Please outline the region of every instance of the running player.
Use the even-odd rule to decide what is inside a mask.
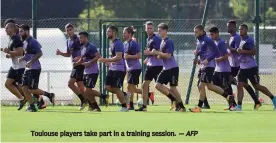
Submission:
[[[256,53],[256,51],[253,39],[247,35],[248,30],[248,26],[246,24],[242,24],[239,28],[240,35],[242,40],[239,47],[236,51],[241,55],[239,56],[240,62],[240,70],[238,74],[238,105],[233,110],[237,111],[241,111],[242,109],[242,102],[244,94],[243,89],[245,87],[248,85],[248,79],[256,90],[260,91],[264,94],[268,96],[272,101],[274,106],[275,111],[276,109],[276,96],[275,96],[264,86],[259,83],[260,80],[258,71],[258,67],[256,62],[254,58],[254,56]],[[260,105],[255,105],[255,109],[257,110]]]
[[[5,26],[5,27],[7,35],[10,37],[10,41],[7,47],[8,48],[1,48],[1,52],[2,50],[5,54],[6,52],[6,58],[11,58],[12,62],[12,66],[11,66],[7,75],[7,78],[5,82],[5,87],[20,100],[20,104],[18,108],[20,111],[25,104],[24,97],[22,89],[22,76],[25,70],[25,66],[26,62],[22,61],[23,62],[18,62],[18,58],[21,56],[23,56],[23,43],[21,40],[20,36],[17,34],[16,33],[17,30],[15,24],[12,22],[8,22],[8,20]]]
[[[56,55],[60,55],[64,57],[72,57],[72,61],[74,65],[74,62],[78,61],[78,60],[81,55],[81,45],[78,37],[75,33],[74,35],[74,26],[70,23],[65,26],[65,29],[69,37],[66,44],[67,46],[67,52],[65,53],[62,52],[58,49],[57,48]],[[72,72],[71,73],[70,78],[68,82],[68,86],[79,98],[81,102],[80,109],[83,109],[86,101],[83,95],[84,90],[83,79],[84,66],[82,65],[76,65],[78,66],[73,66]],[[77,83],[77,86],[74,84]]]
[[[27,110],[27,111],[32,112],[36,112],[37,110],[34,102],[31,95],[32,94],[44,95],[49,98],[49,99],[53,104],[54,106],[55,100],[55,94],[53,93],[49,93],[38,88],[39,79],[41,71],[41,66],[39,60],[39,59],[42,55],[42,52],[40,46],[37,41],[32,37],[31,37],[29,32],[31,28],[27,25],[21,25],[19,31],[21,36],[24,41],[24,47],[23,47],[25,52],[24,56],[18,59],[19,62],[25,61],[26,63],[26,69],[23,76],[23,81],[22,81],[24,96],[25,94],[25,100],[29,102],[30,106]]]
[[[216,93],[221,95],[227,99],[230,103],[230,105],[232,105],[234,101],[234,97],[233,96],[229,96],[223,89],[213,84],[213,75],[215,68],[215,58],[218,56],[219,52],[217,47],[215,43],[211,38],[207,37],[205,33],[204,28],[202,25],[196,25],[194,29],[195,36],[197,37],[197,45],[199,50],[195,51],[196,56],[200,56],[200,64],[201,72],[199,88],[200,93],[200,97],[198,105],[194,108],[190,109],[191,112],[201,112],[201,108],[203,103],[206,96],[205,86],[206,88],[206,85],[208,89]]]
[[[130,27],[126,27],[123,32],[123,36],[126,41],[124,44],[125,48],[124,58],[126,63],[127,70],[128,86],[127,85],[128,92],[130,95],[130,99],[129,110],[134,110],[133,100],[134,96],[134,93],[142,94],[142,90],[141,89],[137,89],[137,87],[139,84],[139,79],[141,72],[141,65],[139,59],[141,59],[141,51],[139,46],[132,38],[132,37],[134,33],[133,29]]]
[[[103,95],[97,91],[93,89],[95,87],[98,77],[99,70],[98,68],[97,61],[100,57],[100,54],[97,49],[95,45],[91,44],[88,40],[88,33],[86,32],[80,32],[79,34],[79,38],[82,45],[83,45],[81,49],[81,56],[80,60],[75,63],[77,65],[84,65],[85,67],[84,71],[84,75],[83,79],[85,87],[84,95],[87,100],[88,100],[89,106],[90,107],[89,110],[93,112],[100,112],[101,110],[98,105],[95,98],[96,96],[105,98],[107,97]]]
[[[163,62],[162,60],[157,58],[157,57],[153,52],[153,50],[157,50],[158,51],[160,50],[161,38],[154,34],[154,27],[153,22],[149,21],[148,20],[145,24],[145,29],[148,36],[147,42],[147,46],[145,50],[144,51],[144,55],[148,57],[144,60],[144,64],[146,64],[147,65],[142,86],[143,105],[143,106],[138,109],[134,110],[137,111],[147,111],[147,102],[149,94],[149,86],[151,82],[154,79],[156,81],[159,74],[162,71],[163,67]]]
[[[216,67],[215,65],[214,81],[214,85],[216,85],[222,88],[228,95],[232,96],[233,94],[233,92],[230,81],[230,75],[231,69],[230,64],[228,58],[229,55],[227,51],[226,44],[224,40],[220,38],[219,34],[219,30],[217,27],[213,27],[209,30],[210,34],[210,37],[213,39],[219,50],[219,56],[216,58],[215,59]],[[230,103],[229,106],[229,107],[234,108],[234,107],[231,107]],[[234,103],[234,106],[236,105],[235,101]],[[227,109],[229,110],[228,107]]]
[[[111,55],[112,53],[111,58],[101,58],[97,61],[108,64],[109,66],[109,70],[106,77],[105,90],[106,90],[117,95],[117,97],[122,105],[121,112],[125,112],[129,111],[127,108],[126,102],[125,100],[123,91],[120,88],[122,87],[126,73],[126,66],[124,60],[124,50],[123,43],[117,38],[118,32],[118,31],[117,27],[113,26],[109,26],[106,33],[108,37],[112,42],[110,44],[110,48],[109,48]]]
[[[227,24],[228,33],[230,34],[229,44],[228,48],[230,55],[231,75],[230,80],[231,80],[233,84],[237,85],[235,77],[236,77],[240,69],[240,65],[239,54],[237,51],[240,45],[241,39],[240,34],[239,36],[236,32],[237,30],[236,21],[230,20]],[[259,100],[258,97],[255,93],[252,87],[248,84],[243,88],[245,88],[251,97],[254,101],[255,104],[254,108],[258,108],[262,105],[261,104]],[[240,105],[243,103],[239,103]]]
[[[180,112],[185,112],[186,110],[182,101],[181,96],[177,88],[178,84],[179,72],[179,68],[174,57],[174,45],[173,41],[169,38],[167,34],[168,30],[168,25],[164,23],[160,23],[158,26],[158,32],[162,39],[162,41],[160,47],[160,52],[155,50],[153,52],[157,57],[158,59],[162,59],[164,64],[163,70],[161,72],[158,77],[157,82],[155,88],[170,99],[175,98],[174,100],[176,100],[178,105],[179,105],[179,109],[176,110]],[[170,83],[170,89],[165,86],[167,84]]]

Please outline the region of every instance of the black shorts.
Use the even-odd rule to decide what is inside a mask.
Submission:
[[[70,77],[71,78],[77,79],[76,80],[76,82],[83,81],[84,68],[86,68],[82,65],[78,65],[78,66],[73,67]]]
[[[170,83],[170,86],[176,86],[178,85],[179,71],[179,67],[177,67],[167,70],[162,70],[158,77],[157,82],[158,83],[162,84],[166,84]]]
[[[7,78],[12,79],[17,83],[20,84],[22,84],[22,79],[25,69],[26,68],[16,69],[16,70],[11,67],[8,72],[7,77]]]
[[[231,75],[234,77],[236,77],[240,69],[240,67],[231,67]]]
[[[154,79],[156,81],[158,76],[162,70],[163,68],[163,66],[147,66],[145,73],[144,80],[147,80],[152,81]]]
[[[141,73],[141,69],[136,69],[138,70],[132,70],[127,72],[128,84],[132,84],[137,85],[139,84],[139,78]]]
[[[231,86],[230,81],[230,72],[215,72],[214,75],[214,80],[213,78],[214,85],[216,85],[224,89],[230,88],[228,87]]]
[[[123,84],[126,73],[127,72],[121,71],[115,71],[109,70],[107,75],[106,78],[105,85],[107,86],[111,86],[113,88],[121,88]]]
[[[260,80],[258,71],[258,67],[252,67],[254,68],[244,69],[240,69],[240,70],[238,74],[238,82],[241,82],[248,83],[248,78],[253,86],[254,85],[259,84]]]
[[[215,68],[209,67],[207,67],[203,69],[200,69],[200,80],[199,78],[200,82],[207,83],[211,83],[213,80],[213,76]]]
[[[29,89],[38,89],[39,80],[41,71],[39,68],[39,70],[35,69],[29,69],[31,70],[26,70],[23,76],[23,80],[22,85],[24,86],[28,86]]]
[[[98,73],[93,73],[95,74],[84,74],[83,79],[84,86],[87,88],[94,88],[97,82],[98,77]]]

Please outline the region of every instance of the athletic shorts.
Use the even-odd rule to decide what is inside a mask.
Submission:
[[[228,72],[215,72],[214,75],[213,79],[214,85],[216,85],[224,89],[230,88],[228,87],[231,86],[230,79],[230,74],[232,73]]]
[[[211,67],[207,67],[203,69],[200,69],[200,80],[199,78],[200,82],[207,83],[211,83],[213,80],[213,76],[215,68]]]
[[[132,70],[127,72],[128,84],[132,84],[137,85],[139,84],[139,78],[141,73],[141,69],[135,69],[137,70]]]
[[[39,79],[40,77],[41,69],[28,69],[30,70],[26,70],[23,76],[23,80],[22,85],[24,86],[28,86],[29,89],[38,89]]]
[[[111,86],[113,88],[121,88],[123,84],[126,73],[127,72],[121,71],[115,71],[109,70],[107,75],[106,78],[105,85],[107,86]]]
[[[238,74],[238,82],[241,82],[248,83],[248,78],[253,86],[254,85],[259,84],[260,80],[258,71],[258,67],[252,67],[254,68],[244,69],[240,69],[240,70]]]
[[[84,68],[86,68],[82,65],[78,65],[78,66],[73,67],[70,77],[71,78],[77,79],[76,80],[76,82],[83,81]]]
[[[152,81],[154,79],[156,81],[158,76],[162,70],[163,68],[163,66],[147,66],[145,73],[144,80]]]
[[[84,74],[83,79],[84,86],[87,88],[94,88],[97,82],[98,77],[98,73],[94,73],[92,74]]]
[[[177,67],[170,69],[166,70],[162,70],[158,77],[157,82],[158,83],[163,84],[167,85],[166,84],[170,83],[170,86],[176,86],[178,85],[179,71],[179,67]]]
[[[8,72],[7,77],[7,78],[12,79],[17,83],[20,84],[22,84],[22,78],[25,71],[25,68],[17,69],[16,70],[11,67],[10,68]]]
[[[240,67],[231,67],[231,75],[234,77],[236,77],[240,69]]]

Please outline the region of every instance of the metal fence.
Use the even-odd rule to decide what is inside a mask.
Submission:
[[[70,71],[72,67],[70,63],[70,58],[57,57],[55,54],[56,47],[64,51],[66,46],[65,43],[66,35],[63,27],[68,23],[74,24],[76,28],[76,32],[87,31],[90,33],[89,40],[99,48],[109,48],[107,47],[101,47],[100,42],[100,34],[105,34],[105,31],[100,31],[99,19],[43,19],[38,21],[38,41],[42,44],[44,55],[41,59],[42,67],[42,72],[40,79],[40,88],[56,93],[57,97],[58,103],[63,104],[79,104],[78,100],[66,85],[69,78]],[[195,38],[193,34],[193,27],[201,22],[201,20],[191,19],[170,20],[148,19],[155,23],[155,26],[162,22],[167,23],[170,31],[169,35],[173,40],[176,48],[175,55],[180,68],[179,89],[183,99],[185,100],[192,66],[193,52],[192,52],[195,47]],[[274,93],[276,93],[275,85],[276,81],[276,54],[274,50],[276,47],[276,40],[274,36],[276,33],[276,27],[270,26],[268,25],[275,25],[276,21],[266,21],[266,28],[260,26],[260,51],[259,55],[260,61],[260,68],[261,84],[265,85]],[[1,52],[1,78],[2,104],[12,104],[16,103],[16,98],[9,92],[5,89],[4,84],[6,72],[9,68],[11,61],[4,58],[4,54]],[[228,20],[221,20],[209,19],[206,24],[206,30],[212,26],[217,26],[220,30],[222,38],[226,40],[229,38],[226,28],[226,24]],[[154,89],[154,83],[152,83],[149,90],[155,93],[155,104],[165,104],[169,103],[169,100]],[[211,92],[207,92],[207,96],[211,103],[215,103],[226,104],[225,99]],[[196,85],[197,79],[195,79],[193,85],[190,99],[190,103],[193,104],[197,103],[199,95]],[[251,22],[237,20],[238,24],[247,23],[250,29],[248,34],[254,38],[254,24]],[[1,29],[1,47],[6,46],[8,38],[5,35],[4,29]],[[108,24],[129,26],[138,24],[130,21],[131,22],[109,22]],[[15,20],[19,24],[29,24],[31,27],[31,20]],[[244,98],[244,103],[248,102],[252,103],[252,98],[251,100],[247,93]],[[270,103],[270,100],[262,94],[259,95],[264,98],[266,103]],[[116,96],[112,96],[112,101],[116,101]],[[100,84],[95,88],[100,90]],[[3,23],[4,19],[0,21]]]

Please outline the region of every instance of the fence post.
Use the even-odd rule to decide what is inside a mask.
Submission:
[[[33,32],[33,36],[36,40],[37,38],[37,0],[32,0],[32,20]]]
[[[194,76],[196,67],[197,66],[193,64],[192,70],[190,78],[190,83],[189,81],[188,89],[187,91],[185,104],[189,104],[190,95],[192,87]],[[203,27],[205,27],[206,21],[207,16],[209,7],[209,0],[206,0],[205,8],[204,11],[202,20],[201,25],[202,23]],[[199,58],[197,56],[196,55],[195,59]]]

